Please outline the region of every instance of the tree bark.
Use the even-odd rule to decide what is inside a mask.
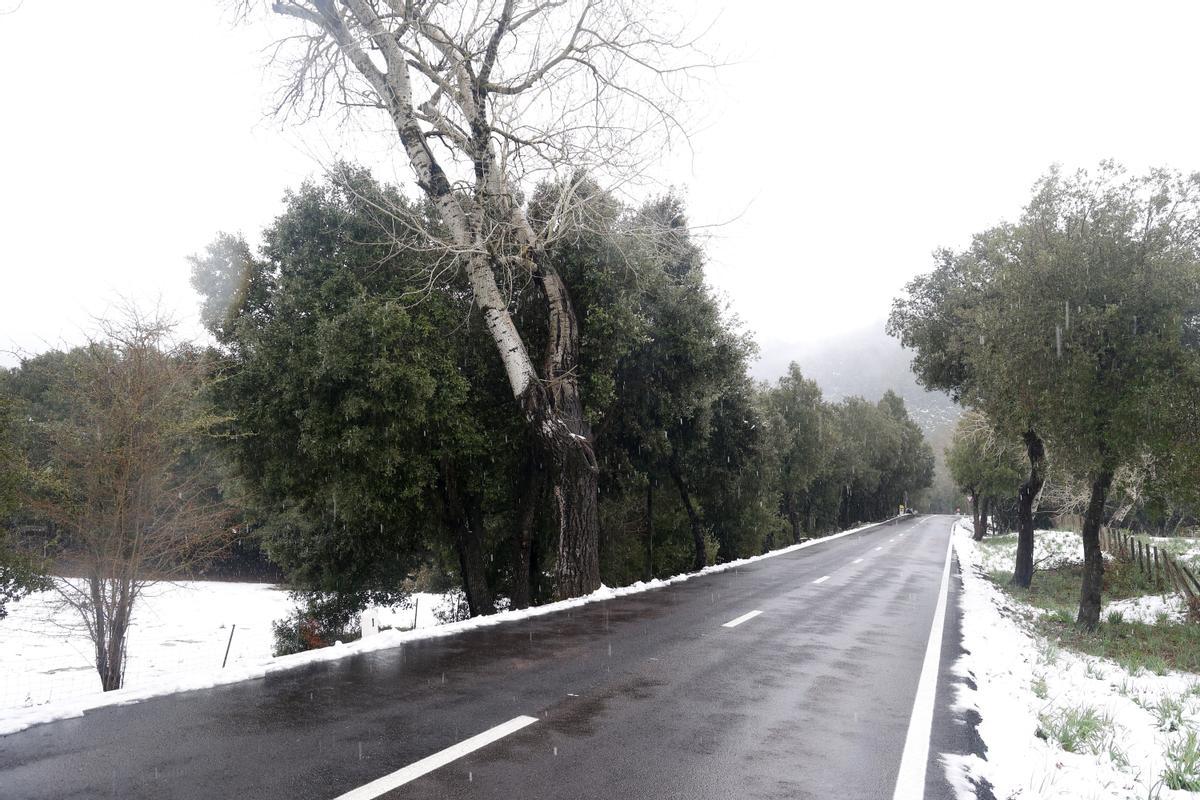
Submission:
[[[496,613],[483,558],[483,522],[477,499],[463,496],[454,470],[447,457],[443,457],[439,477],[445,519],[452,532],[455,549],[459,561],[461,577],[470,615],[476,616]]]
[[[984,537],[980,521],[981,505],[979,495],[973,491],[969,494],[973,524],[973,539],[980,542]]]
[[[1084,549],[1084,567],[1081,585],[1080,604],[1077,619],[1077,627],[1091,632],[1096,629],[1100,619],[1104,564],[1099,538],[1100,527],[1103,521],[1103,513],[1114,470],[1103,466],[1093,477],[1089,502],[1085,514],[1082,533]]]
[[[518,609],[531,606],[533,591],[531,566],[534,534],[539,509],[544,499],[545,475],[536,465],[532,447],[525,461],[522,490],[517,525],[513,539],[513,564],[512,607]]]
[[[670,474],[677,487],[682,502],[688,516],[695,549],[693,567],[697,570],[704,569],[707,559],[701,519],[690,497],[686,482],[676,459],[673,455],[669,465]]]
[[[1044,484],[1045,478],[1045,455],[1044,444],[1033,429],[1029,429],[1023,436],[1030,465],[1030,471],[1018,492],[1018,544],[1013,575],[1010,582],[1012,585],[1027,588],[1031,585],[1033,569],[1034,531],[1034,503]]]
[[[558,517],[559,542],[555,567],[555,594],[559,600],[590,593],[599,588],[599,471],[592,447],[591,431],[585,417],[577,379],[580,332],[577,318],[566,286],[554,268],[535,259],[535,280],[546,302],[548,334],[543,370],[545,378],[544,388],[538,383],[531,384],[522,401],[545,450],[551,455],[553,491]]]
[[[784,504],[784,509],[786,517],[792,530],[792,540],[794,545],[800,543],[802,536],[802,526],[800,515],[794,492],[786,491],[783,496]]]
[[[654,539],[653,489],[653,475],[648,473],[646,492],[646,555],[644,573],[644,579],[648,581],[653,579],[654,575],[653,561]]]
[[[977,541],[982,541],[988,532],[991,501],[987,496],[980,499],[980,526],[977,535]]]

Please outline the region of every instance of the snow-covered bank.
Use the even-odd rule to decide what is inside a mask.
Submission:
[[[1188,733],[1200,736],[1200,683],[1197,676],[1174,672],[1159,676],[1143,672],[1131,676],[1112,661],[1062,650],[1030,630],[1026,620],[1036,611],[1011,599],[982,575],[993,568],[988,546],[971,541],[969,522],[957,523],[953,539],[962,574],[961,607],[964,654],[955,665],[955,673],[970,680],[958,686],[957,706],[980,714],[979,733],[986,746],[986,757],[943,755],[947,773],[960,798],[976,798],[975,787],[986,780],[997,798],[1115,798],[1195,798],[1197,793],[1169,789],[1160,779],[1170,764],[1168,750],[1186,746]],[[1047,552],[1067,553],[1063,543],[1047,537]],[[1074,752],[1068,752],[1061,744],[1073,737]]]
[[[214,667],[180,672],[161,671],[115,692],[77,694],[67,697],[54,693],[38,704],[13,708],[0,708],[0,735],[15,732],[39,723],[75,716],[97,707],[135,702],[155,696],[236,682],[311,663],[339,659],[349,655],[392,648],[414,640],[441,637],[476,628],[502,624],[671,585],[695,577],[725,571],[843,537],[873,526],[868,525],[776,550],[766,554],[709,567],[701,571],[617,588],[602,587],[590,595],[528,609],[503,611],[495,615],[425,628],[423,619],[416,630],[385,630],[352,643],[275,658],[270,657],[270,621],[284,616],[292,609],[285,593],[264,585],[251,585],[247,592],[268,593],[253,601],[243,596],[240,602],[230,601],[229,607],[240,614],[248,612],[253,602],[260,602],[264,608],[252,614],[253,622],[207,616],[204,609],[189,606],[175,610],[174,617],[206,631],[202,644],[205,660],[213,650]],[[219,668],[227,627],[235,622],[239,626],[233,641],[237,642],[244,624],[257,631],[267,631],[267,650],[247,651],[235,662],[232,649],[228,667]],[[9,651],[10,622],[26,618],[15,613],[0,623],[3,651]],[[39,640],[47,639],[45,627],[31,629],[26,621],[25,634]],[[135,668],[137,654],[133,637],[130,641],[130,675]],[[0,667],[20,671],[20,660],[0,661]],[[12,609],[37,607],[28,597]],[[407,615],[392,613],[390,617],[407,626]],[[421,601],[433,615],[433,595]],[[209,639],[220,640],[221,653],[217,653]],[[156,615],[149,603],[141,614]],[[79,666],[91,663],[75,654]],[[85,680],[96,681],[93,671]],[[386,613],[380,620],[391,624]]]
[[[220,670],[228,647],[228,669],[271,660],[274,643],[272,623],[291,614],[296,608],[287,591],[273,585],[210,581],[183,581],[147,585],[136,604],[128,636],[125,685],[131,689],[171,684],[187,674],[209,674]],[[93,663],[92,646],[77,612],[54,591],[37,592],[10,606],[10,614],[0,624],[0,718],[16,708],[24,709],[65,700],[104,695]],[[426,628],[440,624],[435,613],[448,601],[444,595],[421,593],[411,596],[409,604],[395,608],[371,609],[366,615],[383,625],[399,628]]]

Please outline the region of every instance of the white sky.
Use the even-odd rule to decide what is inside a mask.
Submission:
[[[971,233],[1018,214],[1033,181],[1055,160],[1073,168],[1111,156],[1135,168],[1161,164],[1192,171],[1200,166],[1200,107],[1198,103],[1200,4],[1192,2],[787,2],[704,0],[696,15],[716,19],[709,47],[740,61],[720,73],[694,101],[709,121],[693,138],[694,153],[664,157],[661,181],[685,191],[693,224],[737,220],[717,229],[710,245],[709,278],[762,343],[775,347],[845,331],[885,317],[890,300],[909,277],[928,268],[934,247],[964,245]],[[274,82],[263,73],[264,48],[280,29],[278,22],[236,28],[218,1],[73,3],[26,0],[0,20],[0,349],[33,353],[79,339],[91,320],[122,297],[163,304],[195,332],[196,300],[188,285],[187,255],[198,252],[221,230],[245,232],[252,239],[279,212],[282,192],[319,168],[312,154],[338,149],[337,129],[283,124],[266,115]],[[0,352],[0,364],[16,363],[12,352]]]

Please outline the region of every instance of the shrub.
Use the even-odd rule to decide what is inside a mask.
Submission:
[[[346,642],[360,638],[361,632],[358,615],[362,605],[358,598],[351,599],[334,595],[293,593],[293,597],[302,605],[286,617],[272,623],[274,639],[273,656],[281,656],[326,647],[339,641]]]

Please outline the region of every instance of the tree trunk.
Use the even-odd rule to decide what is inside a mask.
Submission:
[[[981,506],[979,494],[972,492],[969,495],[973,524],[973,539],[980,542],[984,537],[983,531],[980,521]]]
[[[802,526],[801,519],[794,492],[787,491],[783,495],[785,515],[792,530],[792,540],[794,545],[800,543],[802,536]]]
[[[1097,628],[1100,618],[1104,566],[1099,537],[1104,508],[1113,475],[1113,469],[1103,466],[1093,477],[1089,502],[1084,518],[1082,534],[1084,549],[1084,567],[1081,585],[1080,604],[1077,619],[1077,627],[1091,632]]]
[[[706,552],[701,519],[693,503],[681,470],[676,459],[673,455],[669,465],[670,474],[677,487],[681,499],[689,519],[695,550],[693,566],[697,571],[706,567]]]
[[[517,525],[513,539],[513,584],[511,590],[512,607],[518,609],[531,606],[533,592],[531,566],[534,532],[540,508],[544,499],[545,475],[537,466],[532,444],[523,467],[524,474]]]
[[[991,502],[990,498],[985,497],[980,499],[980,527],[977,536],[977,541],[982,541],[987,534],[989,525],[989,519]]]
[[[653,474],[647,474],[646,500],[646,555],[644,573],[644,579],[648,581],[653,579],[654,575],[653,561],[654,539],[653,489]]]
[[[112,691],[122,688],[125,650],[125,640],[130,614],[131,603],[128,586],[112,587],[116,593],[115,598],[108,598],[109,580],[93,574],[88,580],[91,604],[91,623],[89,633],[93,641],[95,653],[95,665],[101,681],[102,691]]]
[[[446,524],[451,529],[458,558],[461,577],[470,615],[476,616],[496,613],[488,581],[483,558],[483,522],[477,499],[464,496],[459,488],[455,472],[447,457],[443,457],[440,468],[439,481]]]
[[[1045,452],[1043,442],[1031,428],[1023,436],[1030,465],[1029,474],[1019,489],[1018,500],[1018,544],[1014,572],[1010,584],[1027,588],[1031,585],[1033,571],[1034,529],[1034,504],[1045,480],[1044,468]]]
[[[535,280],[546,302],[548,333],[544,363],[545,386],[533,382],[519,398],[553,466],[551,477],[558,519],[559,540],[555,570],[555,594],[559,600],[591,593],[600,587],[599,560],[598,466],[593,452],[591,431],[585,418],[577,380],[580,333],[577,319],[566,286],[553,268],[541,262],[535,262]]]

